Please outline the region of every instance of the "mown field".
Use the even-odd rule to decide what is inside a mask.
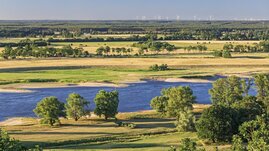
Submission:
[[[209,150],[214,150],[215,146],[219,146],[221,150],[230,146],[226,144],[206,144],[198,139],[195,132],[181,132],[183,133],[176,132],[174,124],[174,119],[166,118],[162,118],[153,111],[143,111],[145,112],[121,113],[117,115],[118,120],[126,122],[130,122],[136,124],[136,128],[133,129],[125,127],[118,127],[113,120],[105,121],[93,115],[89,118],[80,120],[76,122],[72,120],[63,119],[61,120],[62,124],[60,127],[52,127],[42,126],[38,124],[38,120],[33,118],[17,118],[8,120],[4,122],[0,123],[1,127],[8,131],[11,136],[22,141],[22,143],[28,146],[32,146],[34,144],[39,144],[47,150],[102,150],[107,149],[115,151],[126,150],[130,151],[139,149],[142,150],[168,150],[172,146],[178,146],[182,138],[191,138],[197,140],[198,145],[205,147]],[[194,113],[200,114],[202,110],[208,107],[207,105],[195,105]]]

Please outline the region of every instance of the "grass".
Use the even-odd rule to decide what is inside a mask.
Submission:
[[[61,119],[62,125],[61,127],[54,127],[40,126],[37,119],[31,118],[14,119],[1,125],[0,126],[9,132],[10,136],[15,138],[21,140],[24,145],[31,146],[38,144],[42,146],[47,150],[55,150],[59,151],[66,150],[103,150],[107,149],[115,151],[128,150],[126,151],[138,150],[168,150],[172,146],[177,146],[180,144],[180,140],[184,138],[191,138],[197,141],[199,147],[204,146],[208,150],[214,150],[215,146],[219,146],[221,150],[227,149],[230,146],[226,144],[206,144],[202,141],[198,139],[195,132],[176,132],[174,124],[174,119],[166,118],[162,118],[153,111],[145,111],[141,112],[125,113],[120,113],[116,116],[120,121],[131,122],[137,125],[137,128],[133,129],[125,127],[118,127],[113,120],[105,121],[94,116],[87,119],[82,119],[76,122],[72,120]],[[200,114],[209,105],[196,105],[194,106],[196,114]],[[17,120],[21,120],[18,125],[14,124]],[[12,123],[15,125],[8,125],[8,123]]]
[[[63,119],[61,120],[62,126],[60,127],[52,127],[54,128],[39,125],[36,119],[28,118],[22,119],[24,121],[19,125],[5,126],[2,127],[7,130],[11,136],[23,141],[23,143],[29,146],[33,144],[39,144],[47,146],[55,146],[62,145],[61,141],[62,142],[69,142],[69,144],[74,144],[74,142],[84,141],[89,142],[95,142],[94,139],[99,138],[103,138],[112,137],[109,139],[117,139],[113,137],[135,137],[143,134],[166,133],[174,131],[174,119],[163,119],[158,117],[155,112],[151,111],[143,112],[144,117],[142,118],[134,117],[138,114],[132,113],[123,113],[118,116],[119,120],[131,122],[136,124],[138,128],[132,129],[124,127],[119,127],[115,124],[113,120],[105,121],[96,117],[92,117],[89,119],[82,119],[77,122],[71,120]]]
[[[76,59],[72,58],[52,59],[42,59],[16,60],[0,61],[0,83],[4,85],[12,83],[29,83],[38,82],[42,83],[51,82],[69,83],[92,82],[109,82],[118,83],[128,81],[137,81],[141,79],[165,79],[170,78],[191,77],[212,76],[216,74],[220,74],[229,75],[234,74],[247,75],[260,72],[269,72],[269,59],[266,58],[267,54],[258,53],[253,55],[245,54],[235,54],[233,59],[193,57],[187,58],[113,58],[86,58]],[[157,72],[153,71],[149,71],[149,66],[154,64],[168,64],[171,70]]]
[[[177,47],[181,47],[196,46],[202,44],[206,46],[207,46],[209,51],[216,50],[221,50],[226,43],[231,43],[234,45],[242,44],[245,45],[252,45],[255,43],[259,43],[259,41],[231,41],[233,42],[227,41],[197,41],[193,40],[185,41],[179,40],[177,41],[166,41],[169,42],[169,43],[174,45]],[[58,46],[71,45],[71,43],[73,47],[81,47],[81,45],[84,49],[85,50],[91,53],[95,53],[96,49],[100,47],[101,46],[109,46],[113,48],[120,47],[122,47],[131,48],[131,47],[134,42],[61,42],[59,43],[52,43],[53,46]],[[183,53],[187,51],[182,50],[178,50],[174,53]],[[133,53],[137,53],[137,48],[134,48],[135,52]],[[198,51],[194,51],[192,52],[196,52]],[[100,35],[101,37],[103,36],[101,35]]]
[[[228,43],[230,43],[234,45],[240,45],[238,44],[245,45],[253,45],[255,43],[259,43],[259,41],[195,41],[191,40],[185,41],[180,40],[178,41],[169,41],[169,43],[174,45],[178,47],[183,47],[194,46],[201,45],[201,44],[206,46],[207,48],[208,46],[208,50],[212,51],[213,50],[222,50],[224,45]]]

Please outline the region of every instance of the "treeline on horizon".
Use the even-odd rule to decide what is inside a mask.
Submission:
[[[79,37],[84,34],[147,34],[151,33],[156,34],[161,34],[165,35],[158,40],[269,40],[269,21],[87,21],[42,21],[5,21],[0,21],[0,37],[4,38],[9,37],[38,37],[55,36],[56,33],[66,38],[70,38]],[[115,41],[128,41],[128,39],[120,39],[116,38]],[[103,38],[97,38],[97,42]]]

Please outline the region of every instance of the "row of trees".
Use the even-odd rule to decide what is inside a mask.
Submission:
[[[253,96],[249,95],[249,91],[253,83],[252,79],[242,79],[236,76],[220,79],[213,83],[213,87],[209,92],[211,96],[212,106],[202,112],[201,117],[196,120],[192,112],[192,105],[195,101],[195,96],[193,96],[192,90],[188,87],[174,87],[162,90],[162,96],[159,96],[152,99],[151,104],[152,108],[162,115],[176,118],[176,125],[179,131],[196,130],[199,138],[208,140],[215,143],[224,142],[233,142],[232,149],[236,151],[247,151],[258,150],[265,151],[269,149],[269,103],[269,75],[263,74],[255,75],[255,83],[257,90],[257,95]]]
[[[216,21],[218,22],[210,21],[193,22],[191,21],[182,21],[178,22],[170,21],[166,22],[162,21],[161,22],[155,21],[129,21],[125,22],[119,21],[108,21],[103,22],[45,22],[30,22],[18,23],[14,22],[0,24],[0,37],[24,37],[28,36],[33,37],[58,36],[65,37],[79,37],[85,33],[96,34],[147,34],[149,33],[168,34],[163,37],[159,37],[159,39],[176,40],[269,40],[268,22],[250,22],[242,21],[244,22]]]
[[[269,31],[267,30],[265,31],[256,29],[250,30],[239,30],[241,29],[234,30],[220,29],[210,29],[206,30],[198,29],[196,30],[182,30],[181,32],[177,32],[171,35],[163,36],[165,37],[161,39],[164,40],[269,40]]]
[[[197,50],[201,52],[208,50],[208,48],[204,45],[198,44],[200,45],[194,46],[181,47],[183,48],[183,49],[188,51]]]
[[[78,94],[74,93],[71,93],[66,100],[66,104],[65,104],[61,102],[55,97],[47,97],[42,100],[39,102],[34,110],[34,112],[40,119],[41,117],[40,123],[43,124],[47,124],[51,126],[55,125],[56,124],[60,125],[60,121],[59,118],[61,117],[65,117],[73,119],[76,121],[85,116],[89,116],[90,114],[89,105],[90,103],[84,98]],[[119,97],[119,93],[116,91],[109,92],[102,90],[100,90],[96,95],[95,100],[94,98],[95,106],[94,113],[100,117],[103,115],[106,121],[109,118],[115,118],[115,117],[118,112]]]
[[[96,51],[96,54],[99,56],[105,56],[103,55],[108,56],[110,55],[117,56],[115,55],[120,56],[124,55],[122,56],[130,55],[134,50],[131,48],[127,48],[123,47],[119,48],[111,48],[108,46],[104,47],[103,46],[99,47]]]
[[[150,51],[156,53],[158,53],[165,50],[169,52],[171,52],[177,49],[176,48],[175,46],[170,44],[166,42],[161,42],[155,41],[152,39],[149,40],[145,42],[141,42],[135,43],[131,46],[139,48],[139,53],[140,55]]]
[[[62,39],[50,38],[46,41],[51,42],[107,42],[124,41],[146,41],[150,39],[151,39],[152,35],[153,34],[148,34],[144,36],[136,35],[132,35],[128,37],[109,37],[105,38],[99,37],[94,37],[78,38],[72,38]],[[154,40],[157,40],[157,35],[155,34],[153,35]]]
[[[253,46],[249,45],[237,45],[229,44],[225,44],[223,47],[224,50],[227,50],[235,52],[269,52],[269,41],[263,41],[259,43],[255,43]]]
[[[70,45],[66,46],[61,47],[63,48],[45,47],[38,47],[35,45],[26,45],[25,47],[19,46],[17,48],[13,48],[9,46],[6,46],[5,48],[0,54],[4,59],[14,59],[18,57],[24,57],[22,58],[29,57],[43,58],[50,57],[88,57],[91,55],[87,52],[89,51],[85,51],[81,48],[72,48]]]
[[[44,46],[48,46],[49,44],[46,40],[40,39],[33,40],[27,39],[23,39],[25,40],[20,40],[20,41],[16,43],[14,42],[0,43],[0,47],[7,47],[5,46],[14,47],[23,47],[27,45],[32,45],[41,46],[39,47]]]
[[[168,65],[167,64],[163,64],[159,65],[157,64],[155,64],[151,66],[148,68],[152,71],[164,71],[169,70]]]

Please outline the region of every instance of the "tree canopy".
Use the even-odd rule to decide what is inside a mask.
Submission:
[[[35,114],[39,117],[41,118],[41,123],[44,124],[48,124],[51,126],[52,126],[56,123],[60,124],[60,122],[59,117],[63,117],[65,116],[64,107],[64,103],[60,102],[56,97],[47,97],[45,98],[39,102],[34,110]]]
[[[94,100],[96,106],[94,110],[94,113],[99,116],[104,116],[106,120],[109,118],[114,118],[117,113],[118,113],[119,97],[119,93],[116,91],[108,92],[104,90],[100,90],[96,95],[96,96]]]
[[[80,95],[75,93],[71,93],[71,95],[70,93],[67,99],[67,104],[66,102],[65,106],[67,117],[72,118],[76,121],[81,118],[81,117],[86,115],[90,113],[88,109],[87,108],[89,104],[89,102],[81,96]]]

